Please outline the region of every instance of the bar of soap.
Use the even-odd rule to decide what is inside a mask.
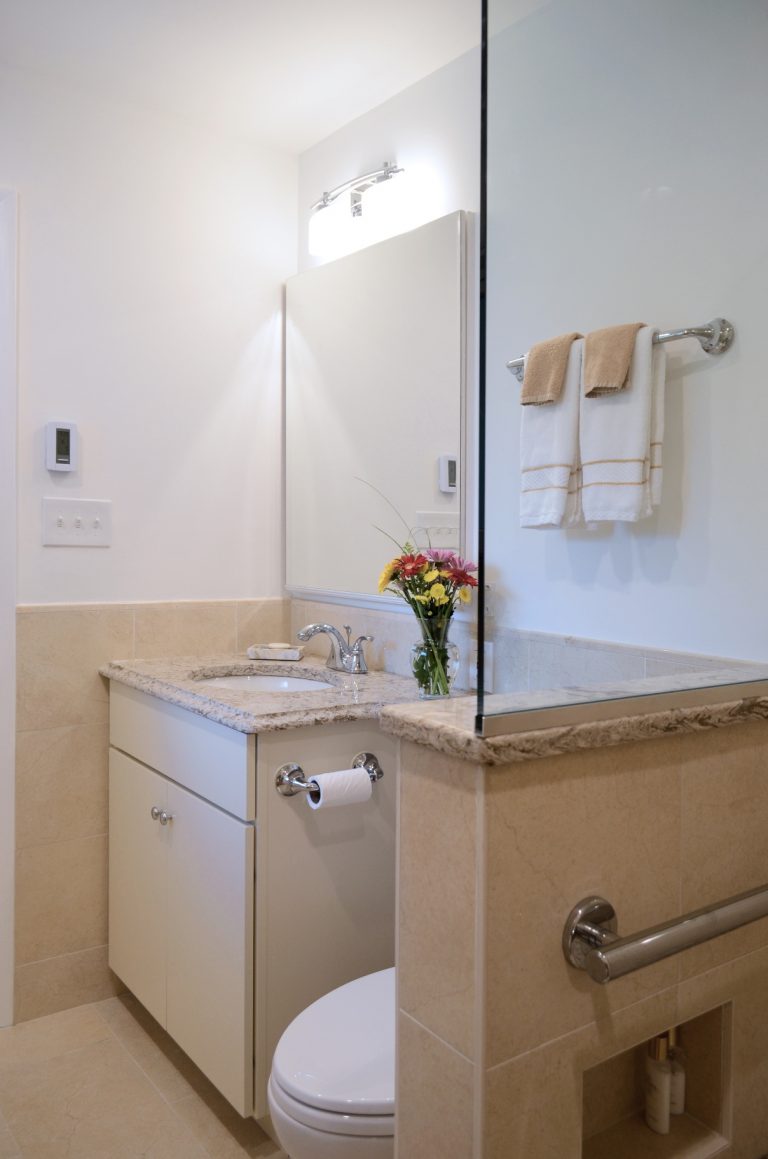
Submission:
[[[295,646],[289,643],[272,643],[264,645],[253,645],[247,648],[247,655],[249,659],[259,660],[290,661],[300,661],[304,653],[304,648],[300,646]]]

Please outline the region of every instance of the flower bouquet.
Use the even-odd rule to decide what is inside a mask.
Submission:
[[[468,604],[471,599],[471,589],[477,586],[477,579],[471,573],[477,570],[476,565],[468,562],[452,551],[430,549],[418,552],[409,544],[405,544],[404,553],[390,561],[382,571],[378,586],[379,593],[389,592],[403,598],[413,610],[419,623],[422,638],[412,649],[412,670],[418,684],[420,698],[448,697],[459,662],[458,649],[447,637],[454,611],[459,604]]]

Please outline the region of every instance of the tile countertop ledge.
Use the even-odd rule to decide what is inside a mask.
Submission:
[[[383,706],[415,700],[416,692],[414,680],[380,672],[371,672],[363,676],[352,676],[327,669],[323,662],[306,659],[296,662],[251,661],[241,655],[216,655],[164,659],[113,661],[99,669],[101,675],[198,714],[243,733],[257,733],[339,721],[377,718]],[[333,689],[292,693],[269,692],[258,693],[201,685],[202,679],[226,675],[247,675],[260,673],[299,677],[332,683]]]
[[[768,719],[768,691],[739,697],[739,687],[732,671],[681,677],[678,690],[669,687],[669,678],[639,681],[627,686],[626,695],[655,692],[665,694],[673,703],[675,696],[692,700],[696,698],[693,688],[711,689],[714,675],[722,678],[723,684],[717,690],[719,702],[677,705],[605,719],[585,719],[577,723],[557,723],[557,708],[551,708],[552,725],[487,737],[478,736],[475,731],[475,700],[470,697],[428,703],[420,702],[383,707],[379,720],[381,730],[454,757],[488,765],[503,765],[558,755],[579,750],[611,746],[632,741],[657,738],[676,733],[688,733],[735,724]],[[517,707],[537,709],[553,696],[549,693],[519,694],[514,699]],[[585,692],[574,691],[570,704],[560,704],[568,710],[579,701],[587,718],[590,708]],[[511,708],[511,698],[498,697],[499,707]],[[766,667],[761,666],[761,676],[765,679]]]

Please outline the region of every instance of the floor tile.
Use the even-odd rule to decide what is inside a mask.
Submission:
[[[130,993],[97,1004],[97,1009],[118,1039],[161,1093],[172,1105],[175,1112],[185,1123],[212,1159],[279,1159],[282,1153],[253,1119],[242,1119],[156,1021]]]
[[[109,1038],[111,1032],[93,1006],[82,1006],[0,1030],[0,1074],[5,1070],[43,1062]]]
[[[269,1138],[253,1119],[242,1119],[218,1092],[212,1089],[204,1095],[194,1094],[173,1104],[173,1109],[184,1121],[212,1159],[285,1159],[284,1154],[273,1140]]]
[[[95,1007],[108,1024],[113,1033],[164,1097],[171,1102],[190,1096],[210,1085],[196,1066],[131,993],[126,993],[99,1003]]]
[[[206,1159],[206,1153],[188,1129],[113,1036],[77,1050],[0,1071],[0,1108],[26,1159]]]
[[[21,1153],[17,1143],[6,1123],[4,1118],[0,1113],[0,1159],[21,1159]]]
[[[242,1119],[132,995],[127,994],[0,1030],[0,1159],[288,1159],[253,1119]]]

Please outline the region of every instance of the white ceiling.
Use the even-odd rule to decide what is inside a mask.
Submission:
[[[0,65],[52,73],[78,85],[208,123],[217,128],[299,152],[480,43],[480,0],[0,0]]]

